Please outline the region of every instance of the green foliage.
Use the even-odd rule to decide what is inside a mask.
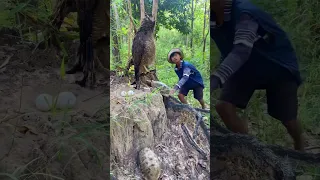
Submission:
[[[191,0],[160,0],[159,3],[158,9],[159,9],[157,17],[157,23],[162,26],[167,28],[168,29],[176,29],[180,32],[184,34],[186,34],[190,33],[191,29],[190,28],[190,21],[189,21],[191,13],[190,8],[191,10]],[[140,1],[138,0],[132,0],[132,8],[133,18],[136,19],[140,19]],[[152,9],[152,1],[149,1],[145,0],[145,9],[147,13],[151,15]],[[157,33],[159,30],[159,25],[156,30]]]

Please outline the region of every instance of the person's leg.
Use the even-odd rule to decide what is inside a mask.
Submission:
[[[179,100],[184,104],[188,104],[189,103],[185,100],[185,96],[187,96],[189,91],[189,90],[183,87],[181,87],[181,88],[178,95]]]
[[[206,109],[205,102],[203,99],[199,99],[201,100],[198,100],[202,108],[202,109]]]
[[[267,88],[267,92],[268,112],[271,116],[281,121],[283,125],[284,125],[294,141],[294,148],[297,150],[304,151],[304,139],[302,135],[302,129],[300,123],[297,118],[297,112],[298,104],[297,91],[298,87],[297,83],[293,80],[287,80],[289,81],[276,83],[271,85]]]
[[[193,89],[194,97],[194,98],[198,100],[202,108],[203,109],[205,109],[206,108],[205,103],[203,99],[203,92],[204,88],[202,86],[198,86]]]
[[[237,83],[239,83],[239,81],[230,81],[228,82],[227,82],[222,90],[222,92],[218,102],[215,107],[217,112],[223,121],[227,128],[233,132],[237,133],[248,134],[248,127],[247,120],[245,119],[241,119],[237,114],[237,108],[245,109],[254,91],[254,88],[249,86],[244,86],[240,87]]]
[[[224,83],[219,100],[215,106],[217,112],[223,121],[227,128],[233,132],[238,133],[248,134],[248,125],[246,119],[241,119],[237,114],[237,108],[245,109],[251,97],[255,90],[257,85],[257,81],[258,77],[254,74],[258,73],[256,72],[257,62],[249,60],[236,72]]]

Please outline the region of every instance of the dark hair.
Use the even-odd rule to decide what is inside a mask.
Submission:
[[[178,52],[175,52],[170,55],[170,60],[176,53],[179,54],[180,56],[182,55]]]

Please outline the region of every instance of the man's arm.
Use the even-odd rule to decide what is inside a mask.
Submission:
[[[240,20],[236,26],[235,31],[235,35],[233,44],[233,48],[232,50],[220,65],[219,67],[213,75],[217,76],[220,80],[222,85],[223,84],[224,84],[230,76],[234,73],[249,59],[253,46],[253,45],[256,40],[258,36],[257,32],[258,28],[258,24],[252,17],[247,14],[243,14],[240,18]]]
[[[177,90],[181,88],[187,81],[188,80],[191,73],[191,69],[187,67],[186,67],[183,72],[183,76],[178,83],[174,86],[174,90]]]

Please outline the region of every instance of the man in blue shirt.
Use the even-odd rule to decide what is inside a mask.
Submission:
[[[301,127],[297,119],[297,110],[298,106],[297,89],[301,83],[301,79],[297,60],[295,52],[285,32],[279,27],[271,16],[257,7],[247,0],[211,0],[210,35],[215,42],[221,54],[223,60],[219,67],[210,77],[211,91],[221,87],[223,88],[219,101],[216,105],[216,110],[228,128],[234,132],[241,133],[248,133],[248,126],[246,121],[240,119],[236,113],[236,108],[245,109],[252,95],[256,89],[265,89],[266,91],[269,115],[281,121],[293,139],[295,149],[303,151],[304,147],[304,142]]]
[[[179,92],[178,97],[181,102],[185,104],[188,104],[185,98],[190,90],[193,90],[194,94],[194,98],[198,100],[202,107],[202,109],[205,109],[205,103],[203,99],[203,93],[204,85],[202,77],[200,73],[192,64],[188,62],[183,60],[183,54],[181,50],[177,48],[173,48],[168,54],[168,59],[169,63],[176,64],[175,69],[175,71],[178,77],[179,77],[179,81],[174,87],[171,91],[170,94],[175,94],[173,93],[179,90]]]

